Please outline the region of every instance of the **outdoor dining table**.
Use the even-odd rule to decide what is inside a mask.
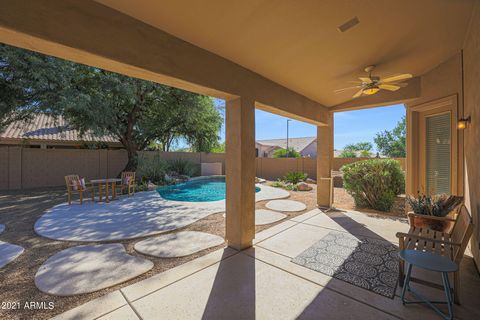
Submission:
[[[99,201],[102,201],[102,189],[105,184],[105,192],[106,200],[107,204],[110,200],[109,199],[109,190],[111,187],[112,191],[112,198],[110,199],[114,200],[116,197],[116,190],[115,185],[117,182],[121,182],[121,179],[117,178],[106,178],[102,179],[96,179],[90,180],[91,184],[94,185],[98,185],[99,191]]]

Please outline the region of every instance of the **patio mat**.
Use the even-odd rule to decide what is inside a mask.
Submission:
[[[396,246],[384,240],[375,239],[359,236],[355,237],[349,234],[338,232],[331,232],[323,238],[306,250],[292,260],[292,262],[368,290],[386,297],[393,298],[396,290],[398,275],[398,250]]]

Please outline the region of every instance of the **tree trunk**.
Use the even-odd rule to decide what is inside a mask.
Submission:
[[[128,145],[127,150],[128,159],[127,163],[123,171],[136,171],[138,164],[138,156],[136,148]]]

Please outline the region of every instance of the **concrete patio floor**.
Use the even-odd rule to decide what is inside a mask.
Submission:
[[[351,211],[325,214],[316,209],[256,234],[255,246],[240,253],[228,248],[219,250],[159,274],[118,290],[59,315],[55,319],[177,319],[370,319],[439,319],[432,310],[422,305],[403,306],[399,298],[400,288],[393,300],[339,280],[292,263],[291,259],[313,244],[332,230],[347,232],[357,235],[380,238],[396,243],[395,232],[408,230],[407,222],[396,219],[371,216]],[[478,291],[480,287],[480,278],[470,257],[466,256],[462,262],[461,271],[462,284],[461,291],[462,305],[453,307],[456,319],[480,319],[480,307],[478,303]],[[421,293],[438,300],[444,300],[443,291],[414,284]],[[424,273],[423,277],[431,278],[438,275]]]

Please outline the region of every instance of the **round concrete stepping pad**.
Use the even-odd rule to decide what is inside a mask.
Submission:
[[[293,212],[302,211],[306,209],[306,205],[303,203],[297,201],[289,200],[271,200],[273,201],[269,201],[266,205],[267,208],[272,210],[288,212]]]
[[[102,289],[124,282],[140,275],[152,269],[154,265],[151,261],[138,257],[128,255],[122,244],[103,244],[99,245],[85,245],[69,248],[61,251],[52,256],[40,267],[35,276],[35,283],[38,288],[45,293],[62,296],[69,296],[93,292]]]
[[[255,211],[255,224],[258,225],[263,225],[270,224],[283,219],[287,217],[285,214],[269,210],[264,209],[260,209]]]
[[[170,258],[181,257],[189,255],[211,247],[213,247],[224,243],[224,239],[219,236],[201,232],[191,231],[185,231],[181,232],[169,234],[143,240],[135,244],[134,248],[137,251],[144,254],[164,258]]]
[[[23,247],[16,245],[15,245],[0,241],[0,268],[4,267],[6,265],[15,259],[20,255],[23,253],[24,249]]]
[[[5,228],[5,225],[1,224],[0,225],[0,234],[4,232]]]

